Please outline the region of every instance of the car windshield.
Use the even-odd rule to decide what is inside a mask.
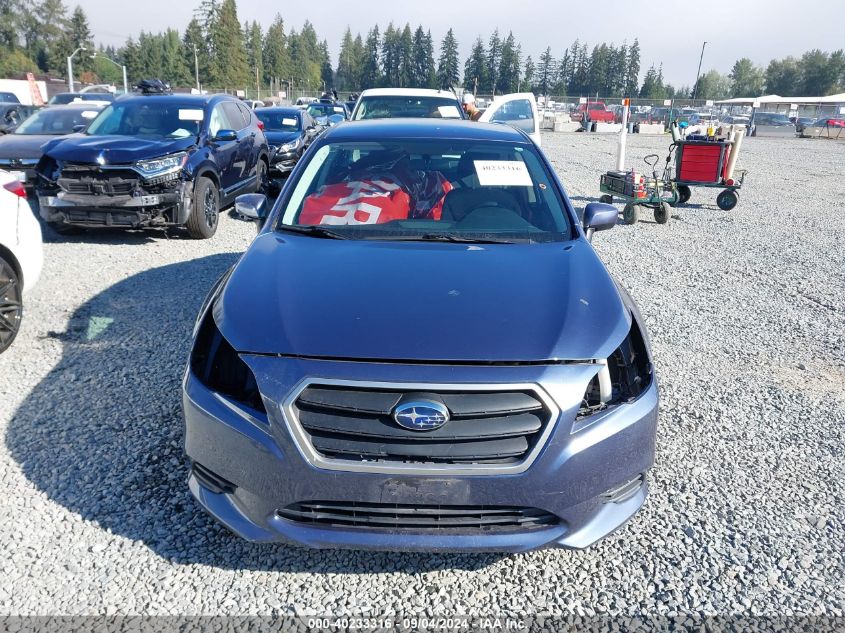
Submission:
[[[264,124],[266,131],[295,132],[301,130],[301,125],[299,117],[296,113],[284,112],[267,112],[260,109],[255,112],[258,117]]]
[[[390,118],[462,118],[458,102],[453,98],[448,97],[406,96],[368,96],[361,98],[355,114],[355,120]]]
[[[345,117],[345,108],[340,105],[314,103],[316,104],[310,104],[307,108],[307,112],[314,118],[327,117],[331,115],[337,114]]]
[[[276,229],[351,239],[430,240],[473,242],[508,242],[561,241],[571,239],[572,229],[555,182],[534,146],[530,144],[449,139],[445,140],[398,140],[387,142],[346,142],[325,144],[311,154],[298,180],[278,202],[284,209]]]
[[[0,92],[0,102],[13,103],[19,103],[19,99],[14,93],[8,92]]]
[[[21,135],[65,135],[73,132],[76,126],[87,126],[97,115],[100,108],[84,108],[70,107],[68,108],[45,108],[33,114],[17,127],[14,133]]]
[[[93,136],[108,135],[135,136],[162,138],[182,138],[199,134],[203,116],[203,104],[157,100],[155,101],[140,101],[118,102],[108,106],[101,112],[100,116],[91,123],[86,133]]]

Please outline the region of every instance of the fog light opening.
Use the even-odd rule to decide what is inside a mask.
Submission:
[[[236,488],[234,484],[207,468],[196,462],[193,462],[191,471],[193,475],[203,487],[216,494],[230,494],[234,492]]]
[[[633,479],[619,486],[610,489],[601,495],[602,503],[623,503],[636,495],[645,483],[645,474],[643,472]]]

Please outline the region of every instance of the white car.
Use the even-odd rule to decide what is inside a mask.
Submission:
[[[391,88],[366,89],[361,93],[351,117],[353,121],[369,119],[390,118],[422,118],[433,117],[458,119],[464,117],[461,102],[453,92],[429,89]],[[493,122],[509,124],[526,132],[537,145],[541,145],[540,132],[540,120],[536,99],[532,93],[514,93],[495,97],[487,106],[478,120],[482,122]]]
[[[27,200],[23,183],[6,171],[0,170],[0,354],[9,347],[19,331],[23,310],[23,294],[34,286],[40,276],[43,260],[41,228]]]

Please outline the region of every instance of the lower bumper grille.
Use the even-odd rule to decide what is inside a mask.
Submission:
[[[414,505],[349,502],[309,501],[291,505],[277,512],[278,516],[299,523],[334,527],[380,529],[407,529],[419,531],[466,531],[526,530],[543,528],[559,524],[561,520],[557,516],[536,508],[497,506]]]

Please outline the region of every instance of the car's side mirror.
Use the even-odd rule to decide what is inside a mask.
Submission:
[[[586,205],[583,216],[582,225],[588,239],[591,239],[594,232],[610,229],[616,225],[618,217],[618,211],[614,205],[596,202]]]
[[[221,129],[214,136],[212,140],[216,142],[228,142],[237,140],[237,134],[235,130],[227,129]]]
[[[79,133],[85,130],[87,126],[84,124],[80,124],[78,125],[74,125],[72,129],[73,133]]]
[[[268,216],[268,201],[266,196],[262,194],[253,193],[251,194],[243,194],[235,198],[235,212],[238,217],[247,221],[255,221],[262,222]]]

